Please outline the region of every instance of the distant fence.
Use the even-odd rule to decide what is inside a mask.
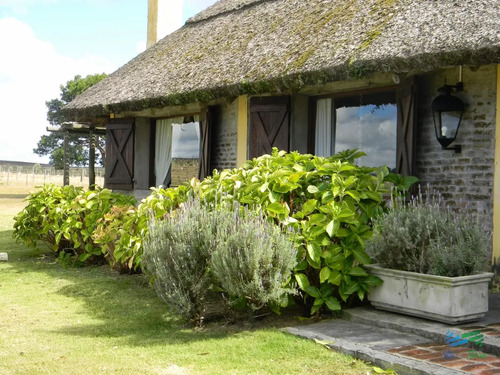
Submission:
[[[52,166],[24,163],[0,163],[0,185],[15,186],[13,185],[35,186],[50,183],[58,185],[63,185],[63,170],[57,170]],[[70,184],[77,186],[88,186],[88,167],[72,167],[70,170]],[[96,185],[103,186],[104,180],[104,168],[96,168],[95,172],[96,176]]]

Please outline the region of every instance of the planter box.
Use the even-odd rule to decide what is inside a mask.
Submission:
[[[383,268],[379,265],[366,265],[368,272],[382,279],[383,284],[370,290],[367,297],[375,308],[429,319],[451,324],[456,324],[480,319],[488,310],[488,284],[492,277],[493,273],[483,273],[475,275],[459,277],[445,277]]]

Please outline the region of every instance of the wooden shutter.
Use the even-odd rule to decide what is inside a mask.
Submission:
[[[249,151],[249,158],[252,158],[271,153],[273,147],[283,150],[289,151],[290,106],[290,98],[286,95],[281,97],[268,97],[252,98],[250,102]]]
[[[206,177],[211,174],[210,167],[210,160],[211,154],[210,147],[211,129],[213,125],[215,120],[214,107],[208,107],[208,111],[206,112],[205,117],[200,119],[200,157],[198,175],[198,179],[202,180]]]
[[[416,159],[416,138],[417,116],[417,91],[416,78],[413,76],[403,81],[398,88],[396,97],[398,117],[397,118],[397,147],[396,172],[405,176],[414,176],[416,171],[415,165]]]
[[[134,162],[134,123],[133,119],[110,119],[106,127],[106,154],[105,177],[105,187],[113,189],[128,190],[132,190],[134,174],[133,168]]]

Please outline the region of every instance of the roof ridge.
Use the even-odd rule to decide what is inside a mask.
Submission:
[[[243,11],[252,7],[257,6],[263,3],[276,1],[278,0],[246,0],[250,2],[244,3],[238,3],[233,6],[211,14],[210,11],[218,5],[222,1],[220,0],[211,6],[191,17],[185,22],[185,25],[197,24],[198,23],[216,18],[231,13]],[[208,13],[207,16],[203,14]]]

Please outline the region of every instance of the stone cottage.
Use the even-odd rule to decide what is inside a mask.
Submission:
[[[369,165],[387,165],[396,172],[419,177],[422,183],[438,188],[453,205],[468,203],[469,210],[477,210],[485,227],[493,230],[493,257],[500,257],[500,145],[495,137],[500,118],[500,0],[434,0],[222,0],[188,20],[182,28],[167,36],[70,103],[64,111],[69,119],[107,126],[106,186],[144,196],[150,187],[172,183],[177,175],[173,160],[196,159],[198,177],[204,177],[214,169],[235,168],[248,159],[269,152],[272,147],[326,156],[347,148],[359,148],[368,154],[359,162]],[[442,113],[432,103],[443,86],[464,104],[463,114]],[[436,131],[434,114],[444,122]],[[456,120],[458,131],[447,122]]]

